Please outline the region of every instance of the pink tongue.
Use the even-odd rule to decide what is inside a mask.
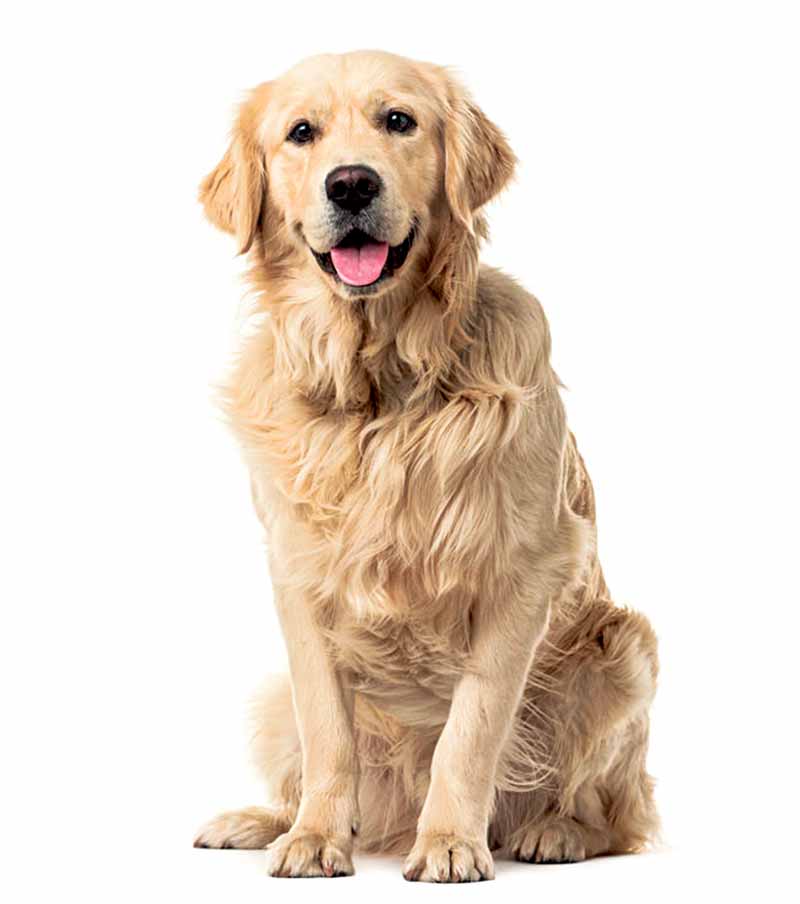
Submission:
[[[368,285],[376,281],[380,275],[387,260],[389,248],[388,243],[369,242],[360,248],[353,247],[337,248],[332,248],[330,253],[333,264],[339,276],[345,283],[356,286]]]

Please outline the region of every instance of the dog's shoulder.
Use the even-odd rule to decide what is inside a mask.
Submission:
[[[478,296],[481,304],[493,310],[522,318],[533,316],[537,318],[544,318],[544,313],[541,305],[534,295],[524,288],[516,278],[500,269],[483,264],[480,268],[478,282]]]
[[[480,271],[478,283],[478,301],[474,325],[475,351],[483,356],[497,376],[521,385],[558,383],[550,368],[551,339],[547,319],[540,302],[515,279],[501,270],[483,265]]]

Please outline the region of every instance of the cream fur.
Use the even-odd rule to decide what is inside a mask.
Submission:
[[[479,208],[508,183],[515,160],[503,137],[445,69],[367,52],[309,60],[277,81],[260,86],[242,106],[226,157],[203,184],[200,195],[210,218],[249,252],[257,310],[226,392],[226,407],[250,468],[255,504],[266,531],[275,597],[289,653],[292,680],[271,684],[256,704],[255,756],[268,784],[273,807],[223,814],[198,835],[198,846],[266,847],[273,875],[330,875],[352,872],[353,838],[364,850],[405,852],[408,879],[459,881],[493,877],[492,849],[532,861],[562,861],[641,849],[657,830],[651,781],[645,769],[648,715],[657,673],[656,640],[644,617],[612,605],[595,552],[595,513],[591,484],[567,424],[550,358],[548,323],[538,302],[505,274],[477,264],[485,224]],[[319,268],[305,243],[324,243],[326,224],[319,187],[327,169],[343,161],[367,161],[383,174],[398,242],[415,217],[417,236],[405,266],[375,296],[355,297]],[[411,107],[420,127],[409,140],[376,129],[371,104]],[[310,148],[289,147],[283,139],[294,115],[314,109],[324,136]]]

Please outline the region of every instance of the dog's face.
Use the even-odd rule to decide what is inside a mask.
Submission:
[[[300,240],[307,245],[319,267],[341,292],[372,293],[400,278],[418,230],[425,230],[442,169],[439,112],[417,69],[401,59],[372,55],[315,58],[303,64],[274,84],[263,128],[270,196]]]
[[[338,56],[321,56],[305,61],[280,78],[257,88],[240,110],[230,151],[201,187],[201,198],[212,221],[237,235],[242,250],[249,248],[259,227],[293,245],[301,257],[336,294],[346,297],[380,294],[423,266],[427,248],[444,218],[455,219],[470,229],[472,213],[507,182],[515,161],[502,136],[442,69],[383,53],[359,52]]]

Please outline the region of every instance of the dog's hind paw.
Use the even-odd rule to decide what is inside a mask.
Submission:
[[[290,822],[278,812],[261,807],[253,807],[240,810],[225,812],[206,823],[199,832],[194,841],[194,848],[230,848],[255,850],[264,849],[279,836],[288,830]]]
[[[545,864],[578,862],[585,860],[587,855],[585,838],[583,830],[579,824],[570,818],[559,818],[534,824],[521,831],[511,846],[511,853],[520,861]]]

